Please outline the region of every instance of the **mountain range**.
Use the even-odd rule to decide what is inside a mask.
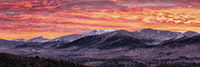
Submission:
[[[113,67],[133,67],[130,65],[135,65],[134,63],[138,62],[144,64],[146,64],[147,67],[151,66],[155,66],[157,64],[161,62],[167,62],[170,64],[176,63],[181,64],[185,64],[185,65],[193,63],[200,63],[200,53],[198,52],[200,48],[199,43],[200,45],[200,34],[196,32],[192,31],[188,31],[183,33],[179,32],[174,32],[161,30],[157,30],[148,28],[149,29],[143,29],[131,32],[130,31],[122,30],[115,30],[111,29],[101,30],[94,30],[87,32],[86,32],[79,34],[75,34],[62,36],[54,39],[48,39],[41,36],[37,37],[27,40],[23,39],[5,40],[1,39],[0,42],[1,49],[0,52],[5,52],[10,53],[27,56],[38,56],[51,58],[56,59],[64,59],[83,64],[88,65],[102,67],[108,66]]]
[[[28,40],[20,38],[21,39],[17,39],[9,40],[7,41],[20,42],[37,42],[42,43],[43,46],[45,46],[45,48],[48,48],[61,46],[68,43],[73,43],[74,40],[77,44],[76,40],[79,40],[80,42],[80,39],[84,40],[85,38],[93,40],[96,40],[99,42],[105,43],[103,41],[109,40],[108,38],[114,42],[112,42],[114,45],[116,41],[117,44],[117,42],[122,40],[123,43],[124,39],[125,38],[131,40],[138,39],[138,43],[140,40],[140,43],[147,46],[163,44],[168,42],[183,38],[187,38],[192,37],[198,35],[199,35],[199,33],[192,31],[188,31],[184,33],[176,32],[165,31],[161,30],[156,30],[152,29],[148,28],[150,29],[143,29],[132,32],[127,31],[123,30],[118,30],[116,31],[112,29],[98,30],[94,30],[87,32],[85,32],[81,34],[76,34],[61,36],[54,39],[51,39],[45,38],[41,36],[33,38]],[[96,38],[99,37],[104,39],[98,41],[99,40],[95,39],[96,36]],[[134,43],[136,43],[133,41],[129,41]],[[107,41],[110,43],[111,45],[111,42]],[[124,40],[127,41],[129,40]],[[100,44],[102,43],[97,43]],[[90,40],[86,40],[88,41]],[[86,44],[88,43],[84,43]],[[88,36],[90,37],[87,37]]]

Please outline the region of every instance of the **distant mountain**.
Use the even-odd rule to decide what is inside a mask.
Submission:
[[[0,40],[0,50],[14,48],[16,46],[23,44],[25,42],[18,42],[12,41],[1,39]]]
[[[71,44],[71,42],[76,41],[76,40],[86,38],[88,39],[88,41],[91,39],[86,37],[89,36],[95,36],[99,37],[104,38],[103,41],[99,40],[100,43],[101,41],[101,44],[105,42],[105,43],[110,43],[115,42],[113,41],[119,42],[121,39],[123,43],[123,39],[125,38],[121,36],[128,36],[126,37],[128,38],[132,38],[128,40],[134,39],[137,39],[147,46],[158,45],[163,44],[176,40],[189,38],[194,36],[199,35],[199,33],[191,31],[188,31],[184,33],[176,32],[167,31],[151,29],[147,28],[149,29],[143,29],[132,32],[130,32],[123,30],[124,31],[120,30],[116,31],[112,29],[98,30],[94,30],[87,32],[85,32],[81,34],[75,34],[62,36],[54,39],[48,39],[41,36],[33,38],[29,40],[21,39],[17,39],[11,40],[9,41],[23,42],[39,42],[40,45],[42,43],[41,47],[42,45],[45,48],[53,48],[61,46],[68,43]],[[113,36],[113,38],[115,37],[117,40],[115,40],[115,39],[108,41],[104,41],[107,39],[104,37],[109,37],[107,36]],[[121,35],[120,37],[114,36],[113,35],[113,33],[121,33]],[[94,41],[96,40],[92,37],[90,42]],[[131,43],[127,42],[125,43],[129,44],[133,44],[132,43],[132,41],[130,41]],[[86,40],[82,40],[86,42],[87,42]],[[128,32],[128,34],[126,33],[124,32]],[[96,42],[97,43],[92,43],[94,44],[98,43]],[[30,44],[32,43],[28,43]],[[38,45],[37,43],[36,45]],[[122,34],[123,32],[123,35]]]
[[[87,32],[82,33],[82,35],[94,35],[106,33],[116,31],[113,29],[105,29],[103,30],[94,30]]]
[[[186,38],[179,39],[166,43],[161,45],[166,45],[174,48],[177,47],[179,47],[189,45],[199,45],[200,43],[200,35],[195,35],[197,36],[194,36]]]
[[[85,48],[97,48],[102,50],[103,49],[110,49],[127,47],[134,48],[141,47],[145,47],[145,44],[140,40],[135,37],[134,37],[132,33],[124,30],[119,30],[117,31],[111,32],[103,34],[90,36],[87,36],[77,40],[64,45],[57,47],[60,48],[67,48],[72,46],[76,46],[80,48],[80,49]]]
[[[22,42],[27,42],[28,40],[20,38],[18,39],[13,39],[9,41],[11,41]]]
[[[41,36],[37,37],[27,40],[29,41],[26,42],[46,42],[52,39],[48,39]]]
[[[21,39],[6,40],[0,41],[0,45],[2,48],[2,49],[6,48],[6,49],[10,48],[8,49],[15,48],[29,48],[27,47],[36,48],[42,48],[42,43],[49,41],[51,39],[44,38],[41,36],[37,37],[36,37],[29,40],[24,39],[20,38]]]
[[[20,38],[19,39],[5,40],[2,39],[2,42],[0,39],[0,46],[4,47],[2,46],[5,44],[7,44],[7,46],[11,47],[9,48],[13,47],[20,48],[23,46],[17,46],[20,45],[26,46],[25,45],[28,47],[34,46],[34,45],[38,46],[42,46],[46,48],[53,47],[55,47],[68,43],[83,37],[93,35],[97,35],[109,32],[116,31],[112,29],[107,29],[105,30],[94,30],[87,32],[85,32],[81,34],[75,34],[62,36],[54,39],[51,39],[45,38],[41,36],[33,38],[28,40]],[[11,45],[13,46],[8,46]],[[15,44],[17,45],[14,45]]]
[[[114,47],[123,47],[129,45],[129,48],[135,48],[139,46],[140,47],[151,46],[155,45],[159,45],[174,41],[176,40],[183,39],[190,36],[191,37],[197,35],[198,33],[193,32],[189,31],[184,33],[176,32],[165,31],[161,30],[147,29],[142,29],[137,31],[131,32],[129,32],[124,30],[120,30],[112,32],[110,32],[103,34],[87,36],[77,40],[69,43],[62,46],[57,47],[60,48],[67,48],[73,46],[78,46],[83,48],[84,47],[92,48],[96,48],[96,47],[100,49],[108,49]]]
[[[148,29],[143,29],[133,32],[134,37],[136,37],[141,40],[147,45],[154,45],[161,44],[162,43],[171,41],[184,37],[184,35],[182,33],[178,32],[173,32],[160,30]]]
[[[81,34],[75,34],[62,36],[51,40],[47,42],[43,43],[43,46],[45,46],[45,48],[53,47],[57,47],[64,44],[68,43],[81,38],[86,36],[97,35],[98,35],[106,33],[116,31],[112,29],[106,29],[104,30],[94,30],[87,32],[85,32]]]
[[[182,34],[188,37],[192,37],[198,35],[199,35],[199,33],[192,31],[188,31]]]
[[[81,34],[77,34],[67,35],[56,38],[50,41],[58,41],[67,42],[71,42],[78,39],[86,36],[95,35],[106,33],[116,31],[112,29],[106,29],[104,30],[94,30],[87,32],[85,32]]]
[[[56,38],[49,41],[50,42],[56,42],[57,41],[64,42],[68,43],[66,42],[71,42],[82,37],[85,37],[83,35],[79,34],[73,34],[71,35],[67,35]]]
[[[23,42],[46,42],[52,39],[43,38],[45,37],[41,36],[38,36],[40,37],[36,37],[28,40],[20,38],[18,39],[13,39],[8,41],[10,41]]]

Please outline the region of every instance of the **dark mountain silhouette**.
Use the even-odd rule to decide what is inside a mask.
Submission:
[[[43,38],[45,37],[42,36],[38,36],[40,37],[36,37],[28,40],[27,42],[46,42],[52,39]]]

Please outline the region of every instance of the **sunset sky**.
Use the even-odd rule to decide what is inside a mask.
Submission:
[[[43,36],[46,38],[54,38],[65,35],[74,34],[78,34],[95,29],[112,29],[119,30],[123,29],[124,30],[133,31],[146,28],[149,28],[161,30],[166,30],[179,32],[192,31],[200,32],[200,0],[0,0],[0,39],[14,39],[21,38],[28,39],[39,36]]]

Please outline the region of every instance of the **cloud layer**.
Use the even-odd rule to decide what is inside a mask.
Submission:
[[[200,32],[199,28],[200,26],[200,10],[198,6],[200,6],[199,0],[0,0],[0,38],[7,39],[11,39],[22,38],[29,39],[38,36],[43,36],[49,38],[53,38],[64,35],[80,33],[94,29],[117,29],[115,30],[123,29],[133,31],[144,28],[150,28],[164,30],[169,30],[173,31],[184,32],[190,30]]]

